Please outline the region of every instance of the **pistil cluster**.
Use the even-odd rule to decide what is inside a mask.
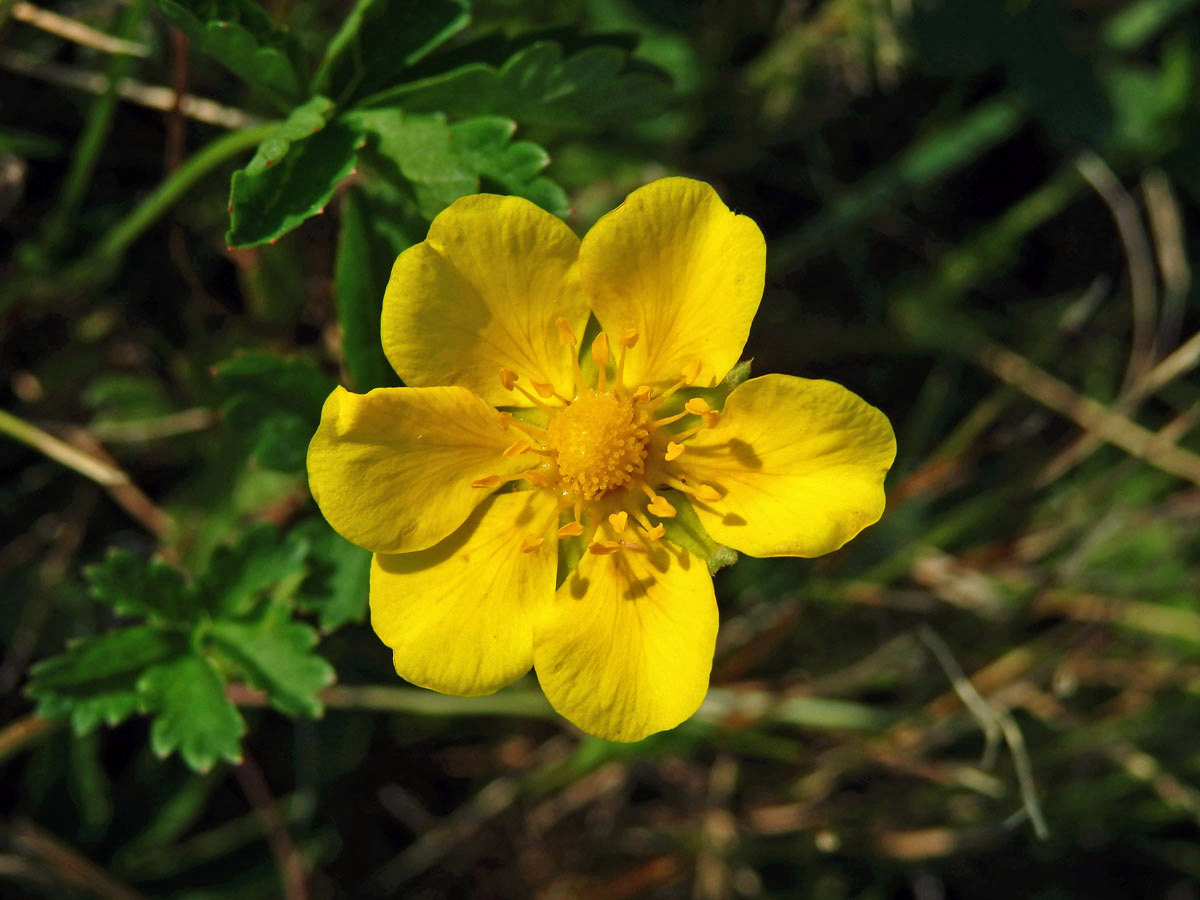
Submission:
[[[504,367],[498,372],[503,388],[520,394],[547,416],[543,427],[520,420],[509,412],[500,412],[500,426],[520,436],[502,452],[505,459],[529,458],[532,467],[506,479],[491,474],[471,482],[477,488],[496,488],[506,480],[524,480],[535,488],[554,491],[559,498],[554,515],[558,522],[569,509],[570,518],[556,530],[559,540],[585,535],[588,552],[604,555],[624,549],[645,552],[665,535],[663,520],[676,516],[676,508],[658,492],[670,486],[703,503],[713,503],[721,496],[712,486],[689,482],[674,463],[684,454],[689,438],[717,423],[719,416],[702,398],[689,399],[680,413],[655,418],[663,403],[678,391],[695,384],[703,365],[698,359],[685,368],[676,384],[660,391],[643,384],[631,390],[624,382],[625,354],[638,343],[637,331],[627,331],[616,341],[617,353],[610,382],[611,345],[608,334],[602,331],[591,344],[591,357],[597,373],[590,385],[580,366],[577,340],[565,319],[557,319],[560,343],[571,348],[574,365],[573,396],[563,396],[551,384],[529,379],[525,388],[521,375]],[[532,552],[544,544],[543,530],[522,537],[519,545],[522,552]],[[673,433],[667,429],[689,415],[700,417],[700,425]]]

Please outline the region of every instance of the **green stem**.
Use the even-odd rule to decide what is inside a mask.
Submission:
[[[118,256],[158,219],[204,176],[227,160],[256,146],[278,128],[279,121],[271,121],[222,136],[194,154],[157,186],[154,191],[107,233],[85,257],[85,261],[108,262]]]
[[[37,262],[45,262],[67,241],[78,210],[91,183],[101,153],[107,141],[119,99],[118,87],[122,79],[127,77],[135,57],[123,54],[114,54],[110,59],[107,72],[108,84],[104,93],[98,96],[90,107],[84,129],[77,144],[55,208],[46,219],[37,245],[33,249]],[[149,9],[149,0],[134,0],[120,20],[116,36],[124,40],[132,40]]]
[[[120,470],[52,436],[5,411],[0,410],[0,432],[9,436],[102,485],[108,486],[127,483],[129,479]]]

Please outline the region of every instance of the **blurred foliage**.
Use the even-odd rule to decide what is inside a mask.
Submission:
[[[23,897],[552,897],[1057,898],[1200,897],[1200,764],[1190,731],[1200,719],[1200,468],[1197,298],[1190,274],[1200,216],[1200,6],[1193,0],[768,0],[699,4],[670,0],[338,0],[140,0],[62,4],[57,28],[29,4],[0,4],[0,393],[0,506],[9,529],[0,554],[3,805],[0,812],[0,894]],[[758,370],[834,378],[888,412],[901,446],[885,520],[826,560],[742,559],[716,576],[723,621],[710,696],[697,718],[630,747],[581,737],[553,715],[531,681],[486,698],[450,698],[402,686],[365,621],[369,555],[332,533],[312,504],[303,477],[304,449],[333,383],[361,390],[397,383],[378,345],[379,308],[391,261],[455,198],[481,190],[523,195],[583,231],[635,186],[672,171],[706,179],[768,234],[768,289],[746,352]]]

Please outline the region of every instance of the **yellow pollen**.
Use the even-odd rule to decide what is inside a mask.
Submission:
[[[613,392],[586,392],[555,416],[547,429],[547,447],[554,451],[562,487],[585,500],[592,500],[625,486],[643,474],[647,451],[648,433],[643,417],[636,412],[631,401]]]
[[[669,441],[667,447],[665,454],[665,461],[672,461],[680,456],[684,451],[684,446],[673,441]]]
[[[685,404],[685,409],[690,413],[697,415],[704,415],[712,410],[704,399],[697,397],[688,400]]]
[[[608,515],[609,522],[613,529],[618,533],[623,533],[627,527],[628,515],[626,511],[621,511]]]
[[[565,539],[583,534],[584,530],[584,526],[578,521],[573,521],[562,526],[557,532],[557,536],[561,539]]]

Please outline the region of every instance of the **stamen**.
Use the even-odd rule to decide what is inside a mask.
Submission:
[[[689,413],[685,411],[674,415],[655,420],[651,423],[655,427],[660,427],[674,423],[689,414]]]
[[[625,511],[620,511],[609,515],[608,520],[613,529],[619,534],[626,530],[628,519],[628,513]]]
[[[645,537],[652,541],[657,541],[663,538],[665,534],[665,526],[660,522],[657,524],[644,530]]]
[[[676,510],[666,499],[656,493],[647,485],[643,483],[642,488],[650,500],[650,502],[647,506],[647,511],[659,518],[670,518],[676,516]]]
[[[547,437],[547,430],[514,419],[511,413],[503,413],[502,416],[507,416],[507,419],[503,423],[506,428],[514,428],[527,434],[541,442],[545,441]]]
[[[518,384],[514,384],[514,390],[527,398],[533,405],[547,413],[554,413],[556,410],[543,402],[537,397]]]
[[[721,495],[711,486],[704,484],[691,485],[677,478],[668,477],[667,482],[672,486],[684,493],[688,494],[705,503],[711,503],[720,500]]]
[[[556,533],[559,539],[565,539],[578,536],[584,532],[584,528],[581,522],[577,521],[573,521],[562,526]]]
[[[542,488],[549,488],[553,486],[555,482],[551,480],[547,473],[542,471],[541,468],[534,468],[518,474],[508,480],[513,480],[524,479],[535,487]]]
[[[577,340],[567,320],[563,317],[559,317],[555,320],[558,331],[560,345],[568,347],[577,347]]]
[[[500,476],[495,474],[492,474],[471,480],[471,486],[475,488],[493,488],[499,486],[502,482]]]
[[[500,382],[505,390],[512,391],[518,378],[518,374],[507,368],[501,367],[498,374]]]
[[[545,538],[537,535],[527,535],[522,541],[520,547],[522,553],[530,553],[535,551],[545,544]]]
[[[704,414],[712,411],[711,408],[703,398],[696,397],[688,400],[685,404],[685,410],[691,414],[703,416]]]
[[[585,384],[579,362],[579,354],[576,349],[579,344],[575,335],[566,319],[559,316],[556,321],[560,345],[570,348],[574,351],[570,354],[573,371],[573,385],[576,395],[584,388]]]
[[[627,329],[618,340],[618,344],[621,348],[618,357],[616,373],[616,385],[618,389],[622,389],[624,384],[623,379],[626,355],[626,351],[636,345],[639,336],[637,331],[633,329]]]
[[[684,378],[686,384],[689,386],[693,385],[698,379],[703,367],[703,362],[699,359],[695,359],[684,368],[681,373]]]
[[[682,445],[674,441],[669,441],[667,447],[664,457],[666,461],[673,461],[683,454],[684,448]]]
[[[604,541],[592,542],[588,547],[589,552],[598,555],[606,555],[618,551],[622,545],[619,541]]]
[[[637,388],[632,395],[632,399],[634,403],[646,402],[650,399],[653,393],[653,388],[648,385],[642,385]]]
[[[705,428],[714,428],[719,421],[721,415],[716,411],[710,410],[701,414],[703,419]]]
[[[593,341],[591,349],[592,358],[597,367],[598,372],[597,379],[597,392],[603,392],[606,388],[606,368],[610,359],[610,349],[608,335],[604,332],[600,332]]]
[[[648,547],[639,542],[621,541],[619,543],[621,547],[638,552],[648,552]]]
[[[524,453],[529,451],[531,448],[529,441],[523,440],[518,440],[512,444],[502,452],[502,456],[508,459],[514,459]]]

